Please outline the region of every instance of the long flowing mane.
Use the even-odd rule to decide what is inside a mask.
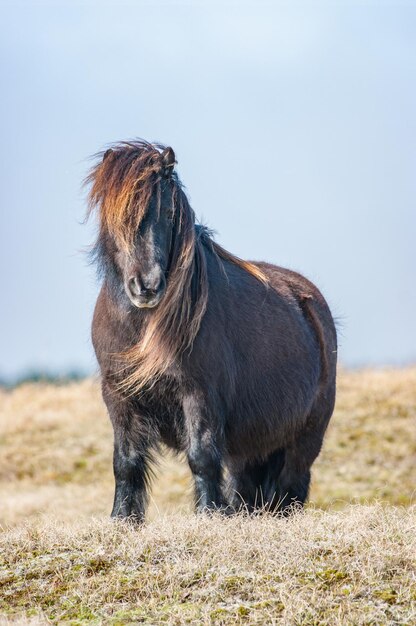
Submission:
[[[223,260],[233,263],[251,274],[266,285],[268,279],[258,267],[231,254],[214,241],[208,228],[195,224],[195,216],[177,175],[173,170],[174,163],[166,165],[166,161],[163,157],[168,149],[161,144],[153,144],[140,140],[114,144],[108,151],[96,154],[98,159],[85,181],[90,186],[88,216],[97,209],[99,221],[98,248],[101,241],[109,235],[127,251],[132,251],[136,234],[153,198],[156,202],[156,211],[171,210],[174,224],[166,293],[159,304],[147,317],[138,342],[122,354],[114,355],[119,362],[119,385],[125,392],[136,393],[150,387],[174,364],[175,360],[192,347],[207,306],[209,294],[206,260],[206,250],[210,249],[216,256],[221,267]],[[170,207],[161,207],[162,185],[169,185]]]

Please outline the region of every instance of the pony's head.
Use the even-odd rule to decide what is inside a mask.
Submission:
[[[118,143],[101,155],[85,181],[91,186],[89,197],[89,211],[97,210],[99,218],[99,233],[95,248],[95,254],[108,283],[114,287],[118,305],[120,293],[122,301],[133,307],[153,309],[151,314],[147,315],[137,342],[120,355],[121,367],[120,387],[130,392],[138,392],[151,385],[187,350],[191,350],[207,307],[208,299],[208,281],[206,251],[210,250],[224,273],[223,260],[239,266],[265,283],[266,279],[259,268],[230,254],[213,241],[208,230],[201,226],[195,227],[195,216],[174,170],[175,156],[172,148],[140,141]]]
[[[139,308],[154,308],[159,304],[166,292],[168,275],[179,262],[187,264],[188,259],[180,258],[185,250],[177,251],[175,256],[174,236],[180,231],[183,238],[189,242],[193,235],[193,213],[188,204],[183,211],[186,199],[174,170],[175,156],[172,148],[140,141],[119,143],[102,154],[97,164],[90,173],[86,181],[91,184],[90,197],[90,211],[97,207],[99,214],[99,234],[96,249],[104,271],[115,272],[118,284],[122,284],[125,292],[132,305]]]

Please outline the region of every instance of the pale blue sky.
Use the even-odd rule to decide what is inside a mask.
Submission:
[[[86,204],[80,185],[89,165],[87,157],[111,141],[139,136],[173,145],[179,162],[178,169],[197,214],[218,232],[217,240],[244,258],[263,259],[296,269],[316,282],[341,320],[340,359],[346,365],[399,364],[416,360],[415,288],[416,182],[416,4],[412,2],[181,2],[31,1],[0,2],[1,101],[1,332],[0,377],[12,377],[30,369],[95,371],[95,363],[89,339],[89,327],[98,284],[81,251],[93,238],[93,226],[81,226]]]

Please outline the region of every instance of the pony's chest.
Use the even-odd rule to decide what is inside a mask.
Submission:
[[[158,431],[162,442],[169,447],[177,451],[181,451],[185,449],[185,443],[186,439],[182,399],[183,395],[182,390],[176,378],[164,375],[142,399],[147,414],[150,415],[154,425]]]

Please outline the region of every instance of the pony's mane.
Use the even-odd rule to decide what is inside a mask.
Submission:
[[[161,211],[161,185],[168,183],[170,187],[170,201],[174,222],[174,230],[166,292],[159,305],[149,314],[139,341],[124,353],[114,356],[120,363],[118,381],[119,387],[129,393],[137,393],[152,386],[174,363],[187,350],[191,350],[207,306],[208,298],[208,283],[206,261],[206,247],[213,252],[222,266],[222,260],[234,263],[267,285],[267,278],[257,266],[233,255],[213,241],[210,230],[195,224],[195,216],[173,167],[175,162],[173,150],[160,144],[153,144],[140,140],[115,144],[108,151],[96,154],[99,160],[91,170],[85,181],[90,186],[88,216],[97,208],[99,215],[99,239],[109,234],[127,250],[131,250],[138,227],[145,216],[152,198],[156,198],[156,210]],[[172,155],[173,163],[166,164],[166,151]]]

